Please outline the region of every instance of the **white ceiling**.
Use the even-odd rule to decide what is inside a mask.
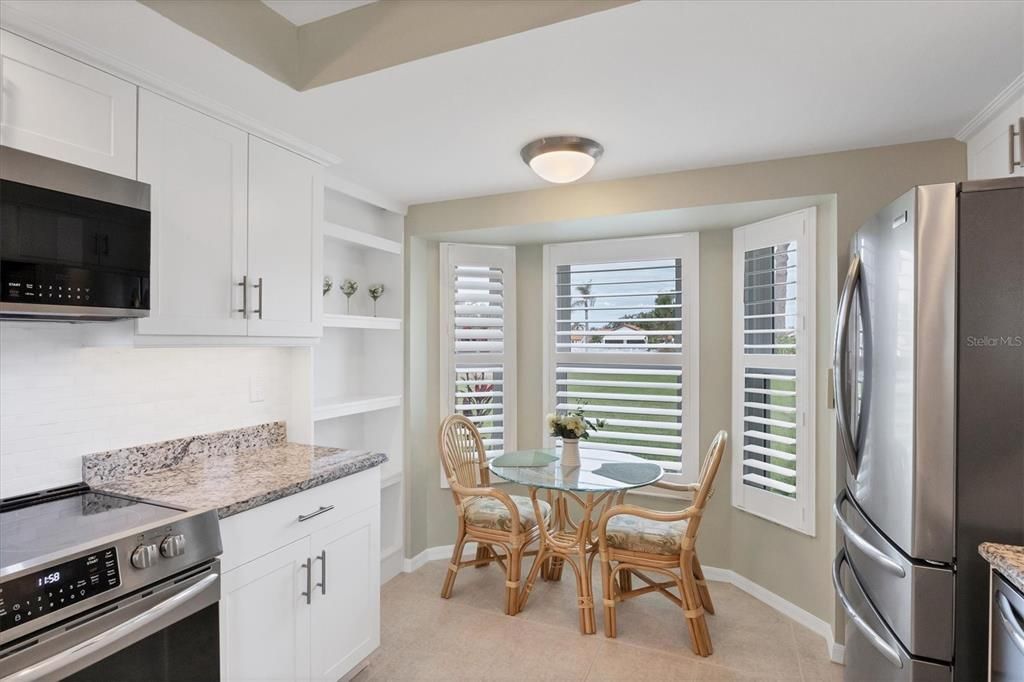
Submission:
[[[262,0],[263,3],[295,25],[299,26],[309,23],[375,2],[375,0]]]
[[[421,60],[299,94],[139,4],[108,0],[38,2],[3,0],[8,4],[82,41],[343,157],[340,175],[407,203],[522,190],[545,186],[518,158],[520,146],[541,135],[568,133],[590,136],[605,144],[605,155],[587,181],[947,137],[952,135],[1024,70],[1024,2],[677,2],[645,1]]]

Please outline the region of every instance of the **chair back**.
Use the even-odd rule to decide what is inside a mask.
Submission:
[[[449,416],[442,422],[439,432],[439,449],[443,468],[449,483],[457,483],[462,486],[469,487],[489,486],[490,482],[483,442],[477,427],[466,417],[457,414]]]
[[[727,445],[728,435],[726,431],[720,430],[711,442],[701,467],[697,490],[691,508],[695,509],[698,513],[687,523],[686,536],[695,539],[703,512],[708,500],[714,492],[713,486]]]

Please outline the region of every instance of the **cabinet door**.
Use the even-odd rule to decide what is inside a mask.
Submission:
[[[972,180],[1005,177],[1009,175],[1024,175],[1024,167],[1017,165],[1011,174],[1010,164],[1011,154],[1014,161],[1023,162],[1024,150],[1021,144],[1022,137],[1013,137],[1011,153],[1010,125],[1017,131],[1021,130],[1021,120],[1024,116],[1024,94],[1010,103],[987,124],[967,140],[968,160],[968,178]]]
[[[0,76],[3,88],[0,112],[0,144],[71,163],[134,179],[136,175],[136,109],[137,89],[135,85],[3,30],[0,36]]]
[[[314,591],[312,608],[311,651],[312,678],[316,680],[338,680],[378,647],[380,642],[380,604],[379,507],[373,507],[314,533],[311,537],[313,560]]]
[[[220,613],[222,676],[224,680],[307,680],[310,674],[310,608],[302,592],[306,592],[310,538],[306,537],[223,574]]]
[[[140,95],[139,179],[151,185],[152,232],[151,317],[138,321],[138,331],[143,334],[246,335],[247,328],[242,309],[242,280],[246,265],[247,135],[242,131],[143,89]]]
[[[322,180],[320,167],[312,161],[258,138],[249,136],[249,216],[248,271],[250,282],[248,333],[259,336],[319,336],[322,332],[321,323],[322,295],[321,258]]]

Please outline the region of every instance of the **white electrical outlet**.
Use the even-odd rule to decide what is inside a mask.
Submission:
[[[265,399],[264,385],[262,379],[255,377],[250,377],[250,403],[263,402]]]

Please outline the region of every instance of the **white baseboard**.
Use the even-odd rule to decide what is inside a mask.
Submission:
[[[844,659],[844,646],[835,642],[833,631],[828,623],[769,590],[732,570],[705,566],[703,570],[707,579],[731,584],[795,621],[823,638],[830,658],[833,662],[842,664]],[[454,545],[447,545],[428,548],[414,557],[405,559],[404,572],[413,572],[429,561],[440,560],[450,560]],[[463,559],[468,559],[475,555],[475,545],[468,543],[463,553]]]

